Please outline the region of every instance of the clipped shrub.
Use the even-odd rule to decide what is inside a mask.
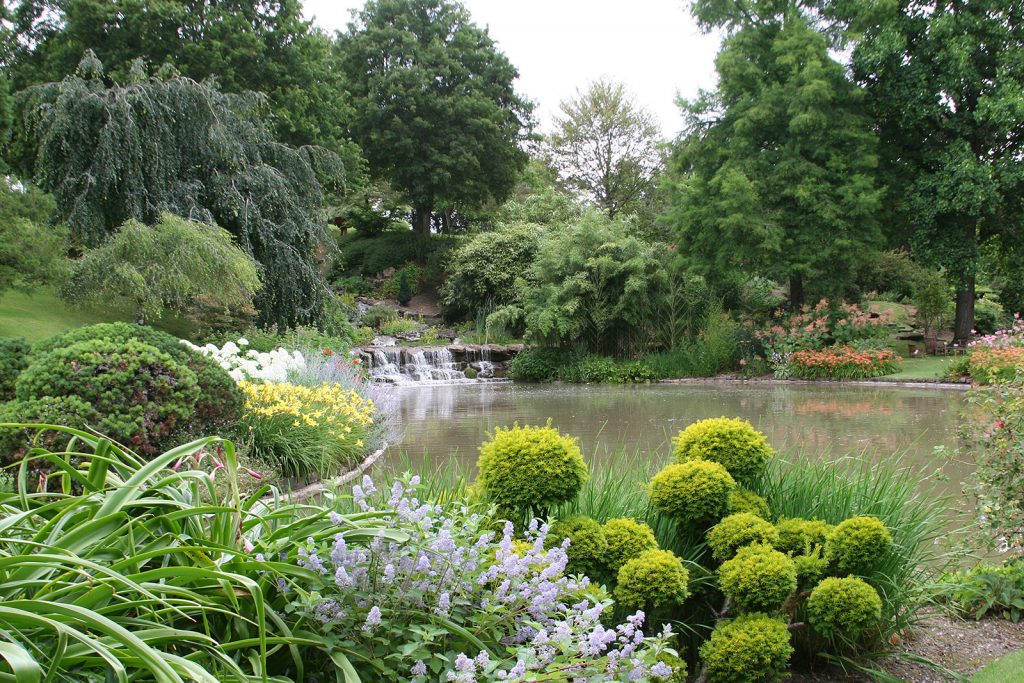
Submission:
[[[664,605],[681,604],[689,594],[688,587],[689,574],[679,558],[672,551],[662,550],[648,550],[623,564],[618,573],[614,595],[618,604],[628,609],[645,609],[656,608]]]
[[[793,560],[797,573],[798,587],[803,590],[815,585],[825,576],[828,570],[828,563],[823,554],[822,546],[816,546],[808,553],[794,556]]]
[[[786,674],[793,649],[790,643],[790,634],[786,624],[782,621],[763,614],[754,613],[740,616],[717,626],[709,638],[700,648],[700,656],[706,668],[708,680],[712,683],[757,683],[780,681]]]
[[[797,588],[797,571],[792,559],[768,545],[755,544],[741,548],[733,558],[723,563],[718,572],[720,589],[734,604],[746,610],[752,611],[775,612]]]
[[[893,544],[891,533],[877,517],[859,516],[845,520],[835,527],[828,535],[825,546],[825,555],[834,573],[841,575],[852,574],[865,574],[871,571],[890,550]]]
[[[575,438],[561,435],[548,420],[546,427],[514,426],[506,429],[496,428],[493,437],[480,446],[478,464],[480,485],[499,506],[540,513],[555,505],[575,499],[589,475],[587,468]]]
[[[857,640],[867,629],[881,621],[882,600],[876,589],[861,579],[855,577],[833,578],[825,579],[814,588],[807,602],[808,621],[816,631],[827,638],[840,638],[846,640]]]
[[[727,512],[730,496],[736,486],[735,481],[723,466],[715,462],[695,460],[683,463],[668,465],[652,477],[649,487],[651,502],[660,512],[681,522],[691,524],[707,524],[715,522]]]
[[[780,551],[799,555],[807,553],[813,547],[824,548],[828,533],[834,528],[822,520],[811,520],[800,518],[786,518],[779,520],[776,526],[779,536],[778,542],[774,545]]]
[[[766,499],[750,490],[739,486],[730,496],[729,507],[730,514],[740,513],[744,512],[753,514],[766,520],[770,520],[772,516],[770,508]]]
[[[134,339],[123,342],[98,339],[77,343],[36,356],[16,381],[16,396],[22,403],[46,397],[77,397],[95,410],[98,419],[90,426],[144,454],[155,454],[186,425],[200,394],[195,373],[156,348]],[[83,423],[68,425],[82,428]]]
[[[560,520],[551,525],[545,544],[548,548],[560,546],[567,537],[571,544],[567,550],[568,560],[565,572],[570,575],[582,574],[593,578],[600,572],[608,546],[602,525],[592,518],[584,516],[577,516],[564,520]]]
[[[681,431],[673,440],[675,461],[680,463],[690,460],[704,460],[719,463],[737,480],[748,481],[762,472],[768,460],[774,453],[764,434],[760,433],[748,422],[741,419],[721,417],[697,421]]]
[[[604,558],[604,564],[613,574],[617,573],[623,564],[646,551],[658,548],[657,540],[651,527],[644,523],[625,518],[615,518],[607,521],[603,526],[604,535],[606,540],[606,550]]]
[[[13,398],[15,381],[20,373],[27,367],[31,345],[23,339],[15,338],[0,339],[0,401],[5,401]]]
[[[725,517],[707,533],[707,541],[712,550],[713,559],[722,561],[732,558],[740,548],[755,543],[775,545],[780,537],[774,525],[760,517],[750,513],[736,513]]]

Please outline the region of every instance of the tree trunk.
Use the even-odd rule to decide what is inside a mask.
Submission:
[[[429,236],[431,231],[431,223],[432,207],[416,207],[414,214],[414,227],[415,231],[424,236]]]
[[[790,274],[790,298],[791,308],[795,311],[799,311],[803,306],[805,302],[805,295],[802,275],[798,274]]]
[[[965,344],[970,339],[974,325],[975,289],[975,277],[972,273],[962,284],[957,287],[954,329],[954,343],[961,345]]]

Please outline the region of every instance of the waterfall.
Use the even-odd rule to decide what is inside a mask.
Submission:
[[[479,363],[459,362],[448,347],[400,347],[370,347],[361,351],[361,355],[368,367],[370,374],[374,381],[400,385],[476,382],[480,380],[466,378],[465,369],[471,366],[477,371],[479,379],[489,379],[494,377],[493,365],[488,362],[486,371]]]

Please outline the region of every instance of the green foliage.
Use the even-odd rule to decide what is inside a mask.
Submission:
[[[387,306],[379,305],[369,308],[361,314],[360,319],[361,324],[377,329],[381,329],[385,324],[398,320],[398,313],[392,308]]]
[[[1000,303],[989,298],[979,298],[975,303],[974,311],[975,323],[974,327],[978,334],[985,335],[991,334],[1006,327],[1007,317],[1003,307]]]
[[[395,336],[399,334],[416,331],[421,326],[416,322],[408,318],[397,318],[384,322],[380,323],[379,329],[382,335],[391,336]]]
[[[538,382],[551,382],[560,378],[563,366],[569,362],[571,358],[570,354],[562,350],[532,347],[524,349],[513,358],[508,367],[508,373],[511,378],[517,381]]]
[[[1018,623],[1024,615],[1024,561],[1018,558],[1001,565],[997,565],[983,562],[967,570],[963,570],[944,576],[940,583],[941,597],[964,615],[979,620],[988,615],[999,616]]]
[[[893,547],[893,539],[891,533],[878,517],[866,516],[858,516],[843,521],[830,531],[827,537],[825,548],[826,558],[836,574],[866,574],[881,563]]]
[[[464,372],[466,379],[476,379],[478,375],[478,371],[474,368],[470,367],[467,367]]]
[[[103,243],[116,228],[132,218],[146,224],[156,223],[165,212],[224,227],[259,265],[264,286],[255,299],[260,325],[276,325],[281,329],[318,320],[326,291],[317,263],[317,253],[327,235],[321,211],[324,187],[320,180],[335,182],[344,173],[338,156],[317,147],[294,148],[278,143],[257,111],[260,97],[222,94],[212,81],[197,82],[183,77],[147,78],[140,68],[129,84],[107,87],[102,78],[102,66],[90,51],[77,72],[61,81],[31,87],[18,96],[23,120],[19,135],[24,152],[18,162],[25,174],[38,180],[42,188],[54,192],[59,218],[72,227],[71,242],[76,246],[94,247]]]
[[[19,375],[28,365],[28,361],[32,346],[22,339],[12,338],[2,338],[0,342],[0,402],[13,398],[15,381]]]
[[[685,462],[689,460],[705,460],[721,464],[738,481],[750,481],[762,473],[768,461],[774,454],[765,436],[745,420],[723,417],[697,421],[680,432],[673,440],[673,456],[676,462]]]
[[[133,309],[138,322],[159,318],[165,308],[178,313],[187,313],[200,298],[213,306],[228,310],[248,306],[260,285],[257,265],[249,255],[235,245],[230,234],[218,226],[193,222],[164,212],[153,226],[147,226],[135,220],[128,221],[98,248],[89,250],[74,263],[69,281],[62,288],[62,296],[72,302],[90,306],[109,306],[111,302],[127,304]]]
[[[632,560],[648,550],[654,550],[659,547],[653,531],[646,523],[627,518],[613,518],[605,522],[603,529],[607,547],[604,557],[604,564],[615,576],[627,561]]]
[[[789,630],[783,621],[761,614],[756,613],[739,616],[716,627],[711,636],[699,649],[710,683],[772,683],[780,680],[786,675],[793,648],[790,644]]]
[[[713,558],[719,561],[724,561],[733,557],[740,548],[754,543],[775,546],[779,540],[779,533],[771,523],[753,514],[740,512],[731,514],[725,517],[707,533],[707,543],[712,551]]]
[[[731,494],[736,487],[735,481],[723,466],[715,462],[700,460],[694,460],[683,463],[668,465],[652,477],[649,487],[650,501],[658,511],[686,525],[710,524],[716,522],[727,512]]]
[[[27,400],[14,400],[0,404],[0,423],[7,423],[67,425],[96,425],[101,417],[93,406],[77,396],[48,396]],[[55,450],[62,450],[68,446],[69,438],[64,432],[42,431],[29,428],[18,429],[0,428],[0,464],[10,465],[20,461],[30,448],[39,447]],[[34,460],[29,467],[34,479],[36,474],[48,472],[53,464]]]
[[[814,546],[809,553],[792,556],[797,575],[798,583],[800,590],[806,590],[817,584],[828,572],[828,562],[824,555],[822,546]]]
[[[891,296],[896,301],[909,301],[913,295],[916,283],[927,269],[913,260],[909,252],[902,249],[875,252],[858,270],[857,283],[863,292],[874,292],[884,296]]]
[[[527,510],[538,513],[575,498],[589,475],[580,450],[575,438],[562,435],[548,423],[545,427],[519,426],[503,429],[497,426],[491,439],[481,444],[478,464],[480,486],[500,506],[514,510]]]
[[[598,576],[602,569],[604,559],[608,549],[608,544],[601,524],[587,516],[576,516],[563,520],[559,520],[552,524],[545,540],[545,547],[560,547],[564,539],[569,539],[570,545],[567,551],[568,557],[566,573],[570,575],[582,574],[591,577]]]
[[[854,577],[837,578],[831,577],[825,579],[814,588],[807,602],[808,621],[817,632],[827,638],[849,641],[856,641],[870,628],[877,625],[881,619],[882,609],[882,601],[876,589],[862,579]]]
[[[395,298],[403,307],[414,294],[419,292],[426,278],[426,274],[423,268],[414,262],[402,266],[381,286],[380,295],[384,298]],[[406,278],[408,298],[403,302],[399,295],[401,288],[402,277]]]
[[[8,289],[30,292],[38,286],[53,284],[60,281],[66,269],[65,248],[66,229],[62,226],[48,225],[54,211],[53,201],[50,196],[31,186],[19,190],[11,187],[11,179],[2,179],[0,183],[0,296]]]
[[[792,559],[768,545],[756,544],[740,548],[734,557],[724,562],[718,570],[719,588],[734,604],[746,611],[774,612],[780,609],[789,597],[797,588],[797,571]]]
[[[19,401],[26,402],[47,397],[78,397],[97,413],[97,422],[88,425],[148,455],[156,453],[187,425],[200,393],[195,373],[155,347],[133,338],[123,342],[104,339],[79,342],[35,356],[16,381],[16,396]],[[79,423],[74,427],[83,428],[87,425]]]
[[[442,0],[370,0],[357,15],[339,42],[342,69],[346,76],[353,109],[352,134],[363,149],[373,174],[385,178],[403,194],[416,211],[416,228],[423,234],[430,233],[430,216],[434,206],[447,209],[479,206],[490,200],[506,199],[528,157],[518,144],[529,125],[531,104],[514,91],[513,82],[519,74],[483,28],[474,25],[465,7]]]
[[[337,240],[338,252],[334,265],[335,275],[373,277],[390,268],[398,269],[410,263],[426,264],[426,271],[422,276],[428,280],[436,281],[444,263],[449,259],[449,254],[461,245],[465,238],[457,236],[438,236],[428,237],[403,229],[386,231],[378,235],[370,236],[359,233],[348,233]]]
[[[925,337],[929,339],[934,339],[948,321],[952,311],[951,293],[949,284],[943,275],[937,271],[923,269],[913,283],[912,296],[917,321],[922,325]]]
[[[749,513],[769,521],[772,517],[770,508],[766,500],[761,496],[745,488],[739,487],[730,495],[729,508],[730,514],[743,513]]]
[[[578,359],[571,363],[560,368],[560,378],[566,381],[577,383],[609,383],[614,384],[650,382],[655,379],[654,373],[645,363],[638,361],[618,361],[608,357],[591,354]]]
[[[396,299],[402,306],[407,306],[413,295],[413,287],[410,283],[410,268],[403,268],[399,275],[399,280],[396,295]]]
[[[828,534],[832,531],[833,527],[824,521],[815,519],[789,518],[782,518],[776,525],[779,537],[774,545],[780,551],[797,555],[808,554],[813,547],[824,548]]]
[[[618,571],[614,595],[618,604],[627,609],[648,609],[683,603],[689,594],[688,586],[689,574],[679,558],[672,551],[654,549],[645,551],[639,555],[625,562]]]

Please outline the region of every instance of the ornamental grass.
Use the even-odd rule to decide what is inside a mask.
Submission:
[[[900,367],[900,360],[897,354],[890,349],[860,351],[849,346],[832,346],[821,350],[806,350],[793,352],[789,357],[789,368],[791,376],[803,379],[828,379],[849,380],[869,378],[896,373]]]

